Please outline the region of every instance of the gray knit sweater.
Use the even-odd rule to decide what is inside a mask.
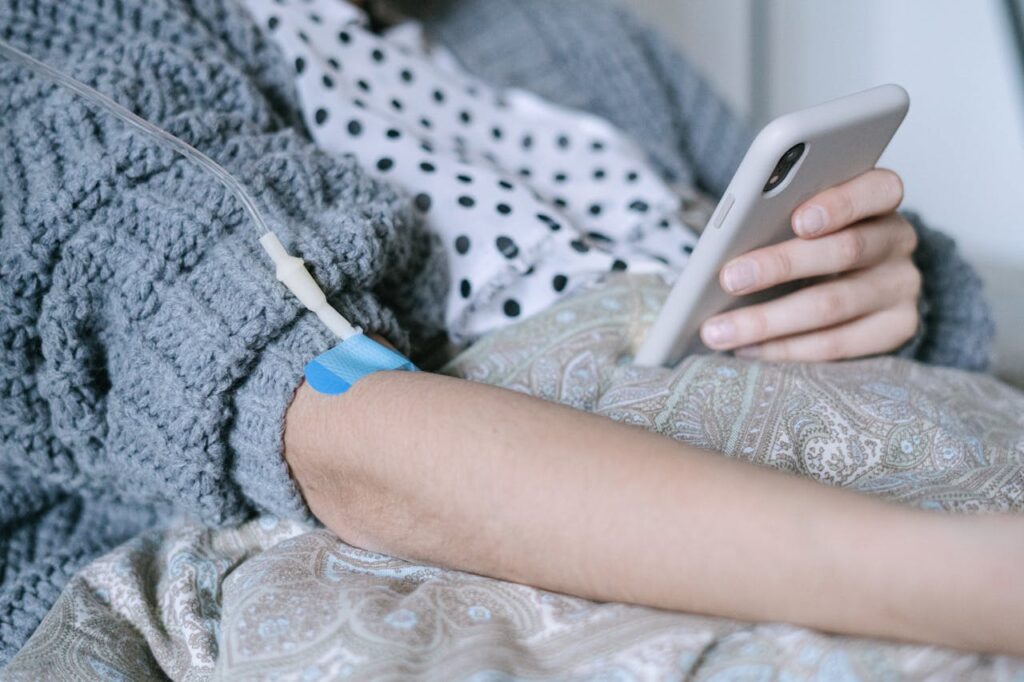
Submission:
[[[77,99],[5,62],[0,67],[0,666],[9,659],[38,623],[72,573],[97,554],[179,512],[213,524],[234,523],[258,511],[293,517],[307,514],[281,456],[282,419],[306,360],[329,347],[331,339],[276,283],[238,204],[208,176]],[[434,240],[424,232],[405,198],[364,174],[351,160],[317,153],[300,127],[286,65],[231,0],[9,0],[0,6],[0,36],[95,87],[210,154],[248,186],[284,239],[309,261],[334,302],[355,321],[416,353],[440,330],[446,277]],[[644,144],[667,177],[720,192],[750,137],[679,56],[627,15],[596,0],[461,0],[451,8],[430,8],[427,25],[472,69],[500,84],[524,86],[560,103],[586,108],[611,120]],[[922,227],[921,263],[931,312],[913,350],[923,360],[974,368],[985,364],[990,328],[977,279],[956,256],[950,243]]]

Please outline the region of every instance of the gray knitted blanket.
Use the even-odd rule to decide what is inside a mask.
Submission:
[[[77,568],[131,536],[182,512],[205,524],[232,525],[259,511],[294,520],[308,515],[280,454],[283,417],[304,363],[332,343],[323,330],[276,284],[239,205],[210,177],[72,96],[8,63],[0,66],[0,666],[19,649]],[[405,351],[421,351],[440,330],[446,278],[442,259],[405,197],[365,175],[351,160],[319,154],[300,127],[286,65],[232,0],[9,0],[0,5],[0,33],[6,41],[90,84],[213,157],[247,185],[281,236],[310,263],[335,304],[358,324],[385,335]],[[472,69],[499,84],[522,86],[560,103],[589,109],[619,125],[646,147],[667,177],[720,191],[750,138],[742,127],[679,55],[622,11],[592,0],[461,0],[436,9],[427,18],[429,29]],[[920,359],[974,368],[985,364],[989,328],[976,277],[956,256],[950,244],[923,230],[922,266],[931,313],[913,351]]]
[[[331,346],[331,339],[278,284],[237,201],[207,174],[61,90],[6,62],[0,64],[0,419],[0,663],[9,658],[45,613],[68,577],[86,561],[176,511],[210,524],[237,523],[259,509],[298,519],[307,513],[280,456],[283,418],[305,362]],[[407,200],[367,176],[350,160],[322,155],[294,125],[289,70],[232,3],[221,1],[138,0],[107,2],[50,0],[4,3],[0,10],[0,33],[14,45],[84,81],[207,153],[246,184],[283,237],[310,262],[334,302],[355,323],[384,334],[408,352],[439,330],[446,278],[442,262]]]

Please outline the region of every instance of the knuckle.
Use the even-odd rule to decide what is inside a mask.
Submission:
[[[915,301],[920,293],[923,282],[923,278],[916,266],[909,258],[891,262],[883,266],[885,274],[879,283],[879,294],[889,292],[888,299],[897,301],[901,303],[911,300]]]
[[[894,331],[898,339],[899,346],[904,344],[916,335],[920,322],[918,312],[916,306],[904,306],[899,309],[899,313]]]
[[[847,297],[840,287],[836,286],[832,286],[824,289],[817,298],[814,308],[816,313],[816,319],[822,320],[827,324],[847,318],[846,317],[848,302]]]
[[[903,269],[904,270],[903,277],[905,284],[905,290],[907,297],[916,301],[922,292],[923,284],[923,276],[919,269],[911,262],[907,262]]]
[[[753,307],[748,312],[746,328],[750,338],[743,339],[747,342],[756,342],[769,337],[771,329],[771,323],[767,314],[763,307]]]
[[[903,201],[905,194],[905,187],[902,178],[895,172],[889,169],[879,169],[884,195],[894,207],[899,206]]]
[[[865,236],[862,230],[853,229],[849,229],[837,235],[837,242],[840,266],[844,269],[850,269],[860,264],[863,259],[867,249],[867,244]]]
[[[837,218],[839,218],[840,222],[847,225],[855,221],[858,216],[858,209],[854,194],[849,188],[844,187],[836,190],[833,207]]]
[[[789,281],[794,271],[794,263],[791,255],[785,247],[779,247],[769,252],[764,271],[767,275],[766,279],[770,282],[775,283]]]
[[[903,228],[901,232],[903,252],[908,255],[915,253],[919,244],[919,238],[916,230],[907,222],[903,219]]]
[[[890,253],[899,256],[910,256],[916,251],[918,244],[918,235],[913,226],[901,215],[894,213],[882,220],[879,224],[885,231],[887,244],[890,249]]]
[[[822,361],[828,361],[841,359],[845,357],[845,343],[841,334],[833,333],[819,336],[815,350],[817,358]]]
[[[786,362],[796,360],[791,342],[787,340],[780,340],[774,341],[769,344],[764,344],[762,348],[762,357],[766,360],[773,362]]]

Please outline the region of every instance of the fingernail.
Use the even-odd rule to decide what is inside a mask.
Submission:
[[[736,328],[734,323],[729,320],[718,320],[714,321],[710,321],[703,326],[702,335],[704,339],[710,346],[719,347],[729,344],[736,336]]]
[[[798,212],[794,218],[794,230],[801,236],[812,236],[820,232],[826,228],[828,217],[827,212],[821,206],[815,205],[810,205]]]
[[[762,346],[749,346],[735,350],[733,355],[745,359],[759,359],[762,355]]]
[[[734,293],[742,291],[757,285],[757,271],[756,266],[753,262],[745,260],[739,260],[727,266],[723,274],[723,278],[726,289],[730,292]]]

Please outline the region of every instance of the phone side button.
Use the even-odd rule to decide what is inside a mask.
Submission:
[[[732,194],[728,194],[722,201],[712,221],[715,228],[720,228],[724,223],[724,222],[735,203],[735,198]]]

